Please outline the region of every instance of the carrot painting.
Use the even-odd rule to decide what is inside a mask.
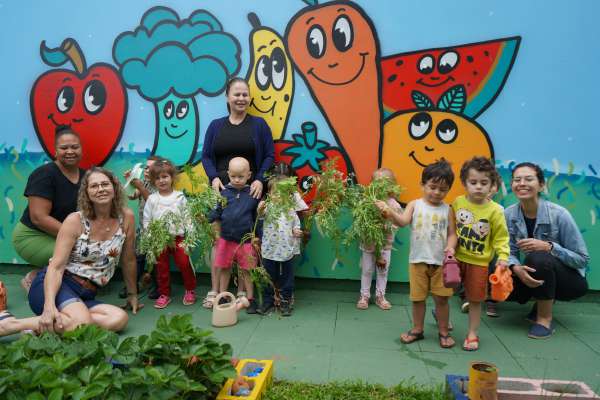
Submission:
[[[372,22],[363,10],[354,3],[345,1],[335,1],[322,5],[314,5],[303,9],[292,18],[286,29],[285,40],[290,56],[297,70],[307,85],[313,98],[323,113],[334,135],[351,160],[358,182],[367,183],[370,179],[372,172],[379,166],[382,126],[382,111],[380,101],[380,91],[379,42]]]

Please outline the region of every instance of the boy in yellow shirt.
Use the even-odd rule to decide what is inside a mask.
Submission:
[[[476,351],[479,346],[479,338],[477,332],[480,324],[481,312],[481,302],[486,300],[488,276],[488,265],[496,253],[497,259],[496,268],[508,268],[509,251],[509,236],[502,206],[488,199],[493,185],[497,180],[497,172],[492,162],[484,157],[475,157],[463,164],[460,174],[461,181],[466,190],[467,194],[456,198],[452,204],[452,208],[455,214],[458,244],[455,256],[460,263],[461,273],[466,299],[469,303],[469,324],[467,336],[463,344],[463,349],[467,351]]]

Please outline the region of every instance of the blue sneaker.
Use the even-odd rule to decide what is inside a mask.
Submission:
[[[534,303],[533,307],[532,308],[528,314],[526,315],[525,319],[531,323],[535,324],[536,322],[537,324],[537,303]]]
[[[550,337],[554,333],[555,329],[552,323],[551,322],[550,328],[548,328],[540,324],[536,323],[534,323],[531,327],[528,333],[528,337],[530,338],[537,339],[545,339]]]

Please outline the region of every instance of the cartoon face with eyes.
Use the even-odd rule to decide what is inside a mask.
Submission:
[[[291,58],[300,75],[305,81],[314,99],[323,112],[338,142],[345,150],[351,160],[359,183],[369,182],[372,173],[378,166],[378,159],[381,134],[381,110],[379,98],[379,87],[380,77],[377,61],[379,57],[379,47],[372,21],[358,5],[349,1],[335,1],[303,9],[292,18],[286,30],[285,37],[286,45]]]
[[[456,68],[460,61],[459,54],[453,50],[447,50],[442,53],[441,51],[426,54],[420,57],[416,63],[416,67],[420,75],[416,81],[417,85],[429,88],[437,87],[441,87],[456,80],[453,76],[452,71]]]
[[[462,209],[457,210],[456,213],[456,220],[457,226],[463,226],[473,224],[474,220],[474,217],[470,210],[460,208]]]
[[[490,233],[490,225],[488,220],[484,219],[480,220],[472,226],[473,231],[480,237],[480,240],[484,240],[486,236]]]
[[[195,155],[198,142],[197,121],[198,112],[196,108],[196,103],[190,99],[171,94],[163,99],[155,103],[156,120],[158,125],[154,146],[152,153],[169,159],[176,165],[182,165],[190,161]]]
[[[285,131],[293,96],[294,82],[294,76],[291,61],[285,51],[283,40],[279,34],[272,29],[262,26],[256,14],[250,13],[248,18],[253,27],[250,37],[251,58],[247,78],[251,96],[251,101],[248,110],[249,114],[261,117],[266,121],[270,128],[274,139],[280,139]]]
[[[451,164],[455,177],[459,176],[461,166],[467,160],[475,156],[493,157],[492,145],[487,134],[483,128],[474,121],[469,120],[456,113],[447,111],[429,111],[424,110],[395,114],[384,124],[384,135],[382,159],[382,166],[392,169],[398,178],[399,184],[405,188],[400,198],[404,203],[419,197],[421,193],[420,184],[423,168],[439,159],[444,158]],[[464,193],[464,188],[455,181],[445,201],[451,202],[456,196]]]

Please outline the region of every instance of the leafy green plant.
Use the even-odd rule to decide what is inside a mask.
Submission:
[[[170,233],[167,218],[153,220],[148,224],[147,228],[142,231],[138,245],[138,249],[141,254],[145,254],[148,267],[148,271],[150,273],[158,258],[167,246],[173,247],[175,243],[175,236]]]
[[[294,198],[294,194],[297,193],[297,177],[286,177],[288,178],[277,179],[273,181],[273,185],[265,201],[265,209],[264,213],[265,217],[265,223],[276,223],[281,216],[289,216],[290,211],[294,212],[296,206],[296,202]]]
[[[315,222],[319,231],[322,235],[329,238],[333,241],[336,253],[339,254],[339,246],[343,238],[343,232],[338,223],[342,210],[349,200],[347,196],[348,193],[347,188],[351,182],[350,177],[345,177],[343,173],[336,169],[336,159],[334,158],[322,164],[321,173],[313,178],[316,188],[316,193],[309,212],[305,219],[305,227],[309,232]]]
[[[226,199],[211,188],[206,177],[199,177],[188,163],[182,168],[191,181],[192,192],[184,191],[187,199],[187,203],[185,215],[190,216],[190,221],[186,221],[189,226],[183,243],[186,248],[199,248],[201,254],[206,254],[210,252],[216,239],[216,235],[212,226],[208,221],[207,217],[210,211],[216,208],[217,204],[224,205]]]
[[[375,247],[375,257],[379,258],[382,250],[386,243],[386,238],[392,229],[392,224],[387,220],[382,217],[381,213],[374,203],[378,200],[385,201],[391,197],[396,198],[400,195],[401,191],[400,187],[392,180],[385,177],[374,179],[368,186],[356,185],[349,190],[353,192],[348,197],[352,197],[352,201],[347,202],[352,214],[352,223],[349,229],[345,231],[343,244],[348,245],[355,240],[366,245],[371,245]]]
[[[62,336],[47,332],[40,336],[26,335],[6,346],[0,347],[0,398],[11,400],[63,399],[213,399],[226,379],[236,375],[230,362],[232,350],[230,345],[217,342],[209,332],[193,327],[190,314],[169,319],[164,316],[160,316],[155,330],[149,335],[127,338],[120,343],[118,335],[93,325],[83,326]]]

